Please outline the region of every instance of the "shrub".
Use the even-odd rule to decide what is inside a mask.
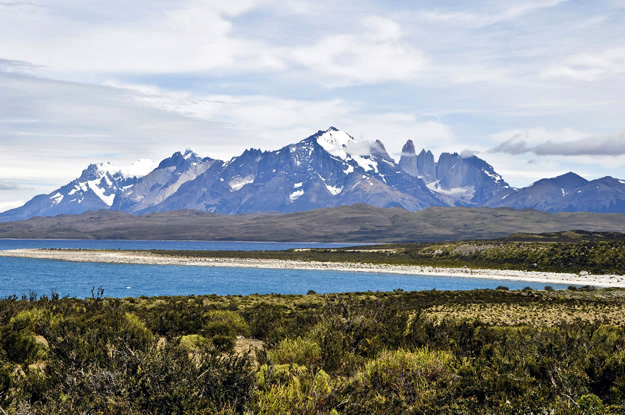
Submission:
[[[577,404],[582,414],[587,415],[596,415],[605,414],[605,408],[601,399],[597,396],[593,394],[582,395],[577,401]]]
[[[231,336],[240,335],[247,336],[249,333],[249,327],[245,320],[236,312],[225,310],[213,310],[203,315],[204,322],[202,330],[209,338],[218,334]]]
[[[331,378],[324,370],[313,371],[297,364],[272,366],[262,365],[257,374],[258,389],[253,407],[253,414],[303,414],[336,413],[331,411],[333,404],[331,395],[333,387]]]
[[[193,334],[191,335],[186,335],[181,337],[179,341],[179,345],[190,352],[204,352],[210,350],[212,345],[211,341],[200,335]]]
[[[321,355],[321,349],[318,343],[299,337],[295,339],[284,339],[278,344],[276,348],[267,352],[267,357],[269,361],[275,364],[297,364],[310,367],[316,366],[320,363]]]
[[[217,351],[225,353],[233,352],[236,342],[234,337],[219,334],[212,337],[211,340],[213,345]]]
[[[456,358],[450,352],[436,351],[431,351],[425,347],[413,352],[401,349],[393,351],[384,351],[375,359],[366,363],[364,369],[355,376],[351,391],[354,397],[345,413],[404,413],[423,409],[434,402],[437,397],[445,396],[444,390],[450,387],[455,379]]]

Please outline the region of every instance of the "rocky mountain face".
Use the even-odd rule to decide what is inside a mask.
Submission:
[[[91,210],[110,210],[141,214],[187,209],[226,214],[273,212],[287,213],[363,203],[379,207],[400,207],[412,212],[435,206],[443,206],[532,208],[548,212],[573,212],[577,211],[625,213],[625,181],[609,177],[588,181],[572,173],[551,179],[543,179],[526,188],[512,189],[487,162],[471,154],[442,153],[436,162],[433,153],[424,149],[417,155],[413,141],[407,141],[398,164],[388,154],[382,142],[362,142],[335,128],[331,128],[275,151],[250,149],[226,162],[199,156],[190,150],[179,152],[160,162],[156,168],[145,160],[125,169],[117,169],[107,163],[91,165],[75,180],[47,195],[38,195],[21,207],[0,214],[0,221],[14,221],[39,216],[82,213]]]
[[[442,153],[436,163],[433,155],[430,151],[422,150],[417,156],[413,141],[409,140],[402,150],[402,154],[399,164],[406,172],[425,181],[428,187],[432,191],[449,206],[481,206],[500,194],[508,194],[512,190],[499,174],[494,171],[493,167],[481,159],[473,155],[460,155],[456,153]]]
[[[0,221],[8,221],[26,219],[36,216],[55,216],[61,214],[78,214],[90,210],[111,209],[117,195],[125,190],[133,187],[145,173],[153,167],[153,163],[149,160],[141,160],[126,168],[118,169],[108,163],[92,164],[76,179],[47,195],[40,195],[36,196],[21,207],[0,213]]]
[[[429,206],[440,206],[445,205],[427,187],[423,181],[404,172],[388,155],[381,142],[371,145],[359,142],[347,134],[334,128],[330,128],[296,143],[275,151],[249,150],[225,163],[215,163],[207,171],[181,186],[176,192],[160,203],[153,204],[147,211],[152,212],[174,210],[186,208],[219,213],[249,213],[275,211],[280,212],[297,212],[316,208],[365,203],[381,207],[400,206],[410,210],[419,210]]]
[[[625,180],[621,180],[610,177],[606,177],[589,181],[574,173],[570,172],[555,178],[539,180],[530,186],[505,195],[499,198],[495,198],[486,204],[487,207],[512,207],[516,209],[535,209],[550,212],[576,212],[580,211],[606,213],[625,213]]]
[[[210,158],[201,158],[191,150],[187,150],[184,154],[178,152],[161,162],[156,169],[140,179],[132,186],[122,188],[115,198],[111,207],[114,210],[126,211],[130,213],[143,213],[153,206],[161,203],[176,192],[183,184],[193,180],[208,170],[216,161]]]

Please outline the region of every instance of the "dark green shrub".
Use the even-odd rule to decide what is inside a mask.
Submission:
[[[217,351],[222,352],[230,352],[234,350],[235,345],[236,341],[234,337],[219,334],[212,337],[211,340],[213,344]]]

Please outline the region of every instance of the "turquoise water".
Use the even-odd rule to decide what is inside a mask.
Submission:
[[[239,242],[217,241],[158,241],[124,240],[52,240],[30,239],[0,239],[0,250],[19,249],[52,248],[98,249],[143,250],[157,249],[172,250],[241,250],[245,251],[258,250],[282,250],[296,248],[326,248],[352,246],[361,244],[321,243],[317,242],[297,243],[263,242]]]
[[[81,263],[19,258],[0,257],[0,297],[29,295],[30,291],[49,296],[53,290],[61,296],[85,298],[91,296],[92,289],[104,288],[104,296],[114,297],[219,294],[244,295],[258,293],[304,294],[310,290],[321,293],[365,291],[420,290],[463,290],[491,288],[504,285],[512,289],[521,289],[527,286],[537,289],[543,289],[545,284],[513,281],[450,277],[412,276],[393,274],[326,271],[242,268],[215,268],[211,267]],[[0,249],[47,247],[55,247],[95,249],[157,249],[158,243],[170,249],[215,249],[220,246],[224,249],[285,249],[304,246],[341,246],[336,244],[316,244],[236,243],[152,241],[10,241],[0,241]],[[551,285],[555,288],[565,288],[565,286]]]

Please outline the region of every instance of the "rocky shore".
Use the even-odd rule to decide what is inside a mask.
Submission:
[[[20,249],[0,251],[0,256],[32,258],[78,262],[116,263],[131,264],[196,266],[290,269],[350,271],[416,275],[443,276],[538,282],[549,284],[561,284],[584,285],[603,287],[625,287],[625,276],[613,275],[600,275],[527,271],[484,269],[450,268],[423,266],[405,266],[378,264],[326,262],[314,262],[266,259],[175,257],[155,254],[150,252],[50,249]]]

